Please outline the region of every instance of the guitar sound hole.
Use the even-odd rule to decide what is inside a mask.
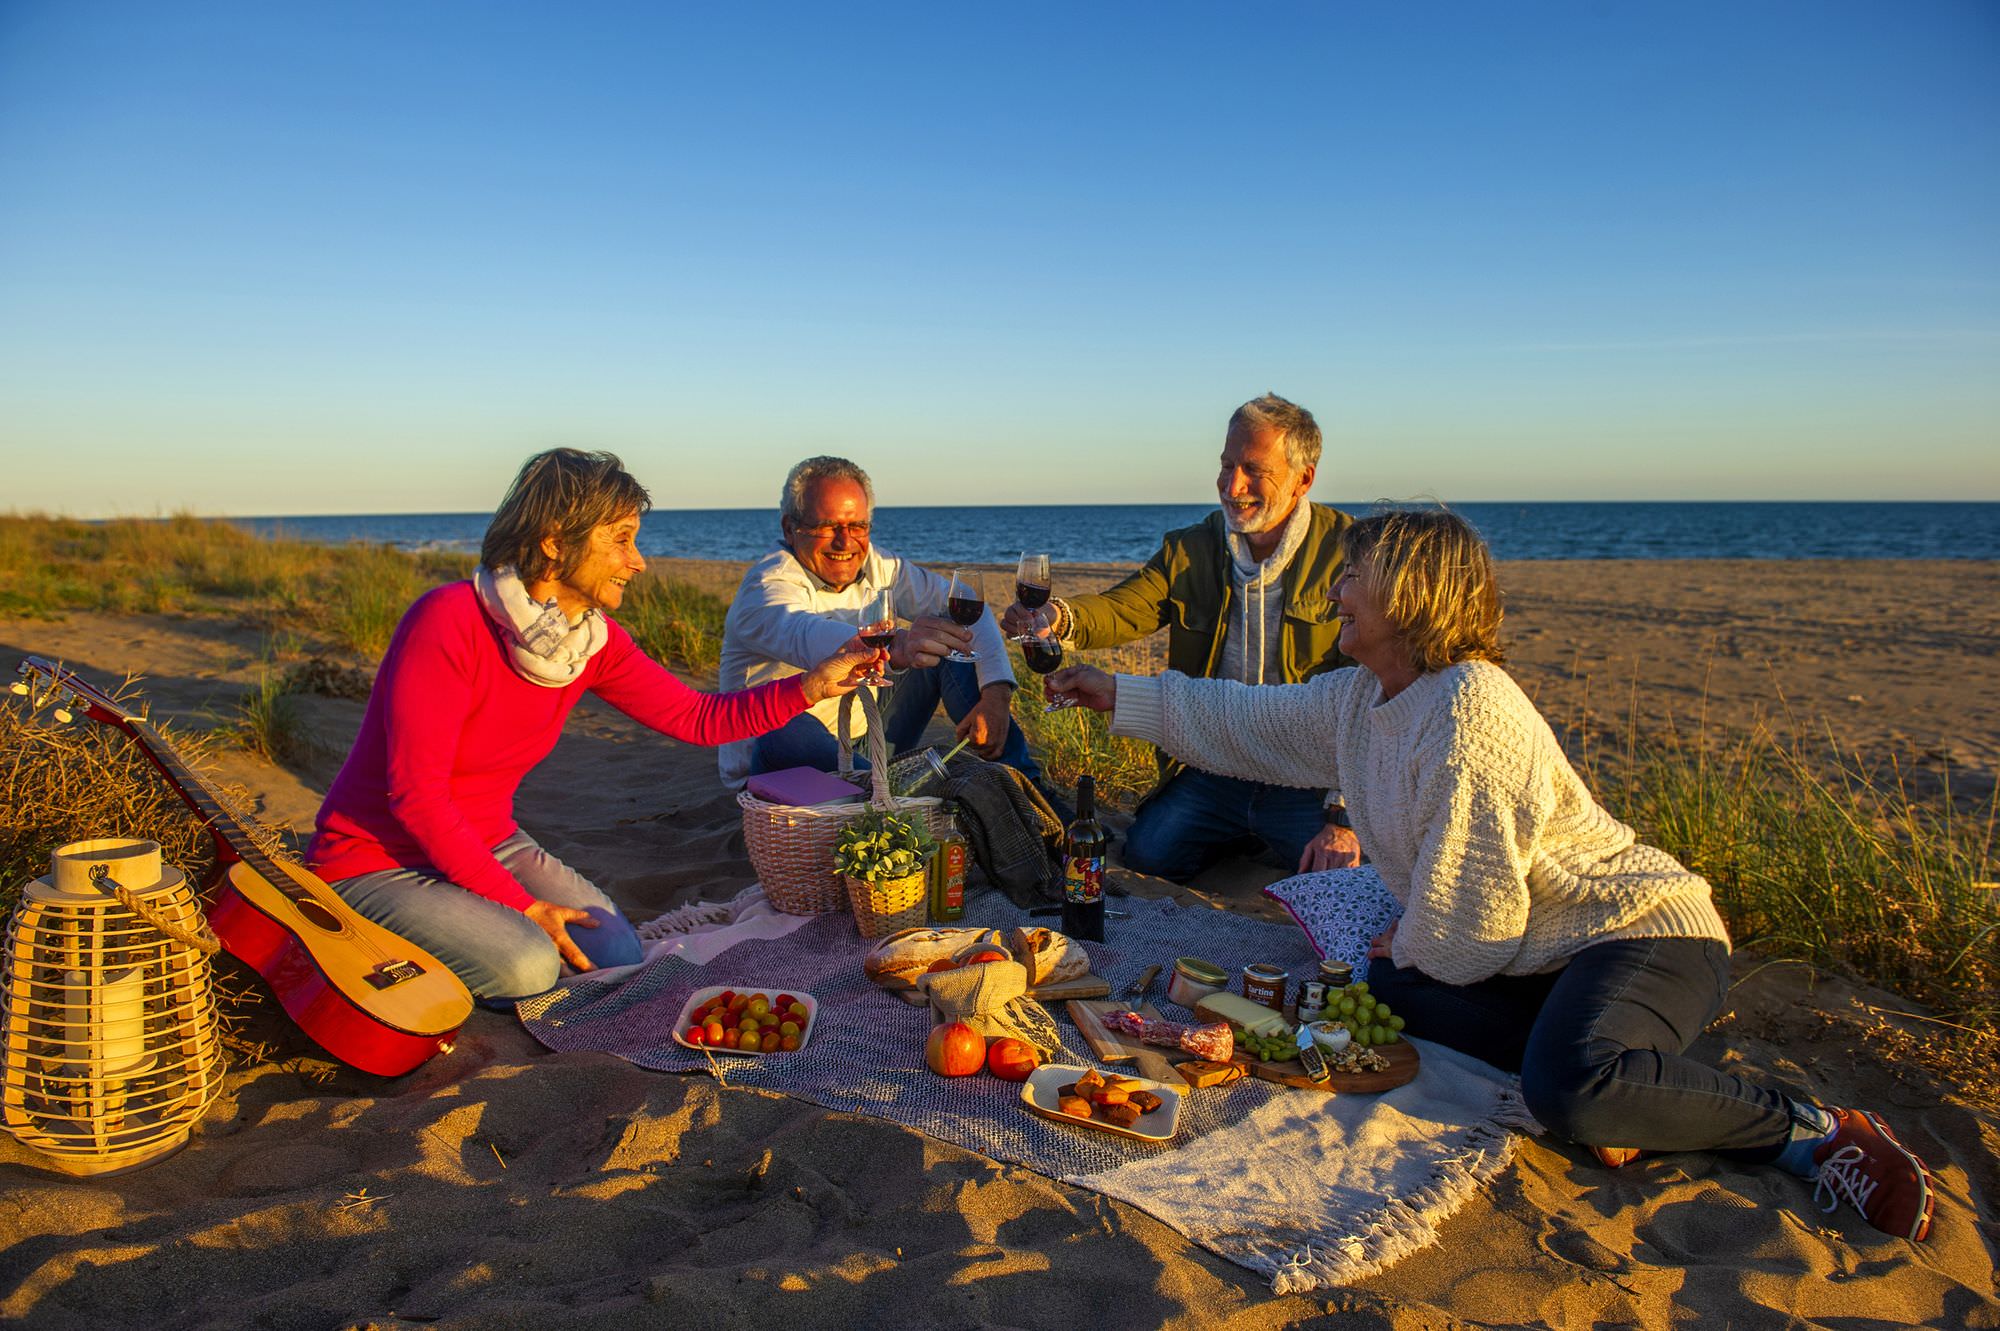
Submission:
[[[308,898],[302,898],[293,902],[299,912],[307,921],[324,930],[334,933],[341,933],[342,925],[340,919],[329,909],[315,900]]]

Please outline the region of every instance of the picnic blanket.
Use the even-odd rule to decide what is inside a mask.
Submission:
[[[1218,1255],[1270,1277],[1275,1293],[1300,1291],[1362,1279],[1433,1240],[1439,1224],[1509,1161],[1516,1129],[1534,1128],[1510,1077],[1436,1044],[1420,1043],[1423,1071],[1411,1084],[1377,1096],[1334,1096],[1249,1080],[1189,1094],[1174,1143],[1153,1144],[1036,1117],[1020,1106],[1021,1086],[986,1076],[944,1079],[926,1069],[922,1052],[931,1017],[874,987],[860,970],[865,945],[844,913],[816,917],[781,936],[742,941],[699,965],[664,949],[622,980],[577,983],[522,1002],[517,1011],[529,1031],[550,1049],[608,1052],[646,1068],[716,1074],[728,1084],[775,1090],[835,1110],[881,1117],[950,1143],[1135,1205]],[[1108,921],[1109,944],[1086,944],[1098,972],[1120,989],[1154,962],[1194,953],[1233,970],[1250,961],[1275,962],[1298,975],[1313,966],[1313,949],[1299,929],[1212,910],[1130,898],[1118,902],[1131,916]],[[761,1059],[705,1054],[673,1042],[673,1024],[690,993],[712,983],[809,991],[821,1005],[810,1041],[800,1051]],[[989,890],[971,902],[966,922],[1008,928],[1026,919],[1003,895]],[[1063,1019],[1064,1062],[1092,1065],[1082,1037]],[[1186,1018],[1186,1012],[1155,996],[1163,1015]]]

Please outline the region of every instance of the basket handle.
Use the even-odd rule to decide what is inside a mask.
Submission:
[[[858,698],[868,728],[865,738],[870,762],[871,805],[888,812],[897,806],[890,789],[888,748],[879,706],[872,689],[863,687],[842,697],[837,710],[837,737],[839,745],[839,770],[844,774],[853,772],[851,725],[850,713]]]
[[[113,878],[106,863],[98,863],[91,866],[89,874],[92,885],[112,896],[137,916],[157,929],[171,940],[208,955],[217,954],[222,944],[203,919],[198,932],[185,929],[169,919],[143,898]]]

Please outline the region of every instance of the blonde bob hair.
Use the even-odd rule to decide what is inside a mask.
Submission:
[[[590,534],[595,528],[650,509],[650,496],[613,454],[556,447],[529,458],[515,478],[483,537],[480,563],[490,568],[513,566],[525,583],[570,576],[588,552]],[[554,537],[559,554],[553,560],[541,549],[544,538]]]
[[[1431,673],[1468,660],[1504,661],[1499,634],[1503,613],[1494,564],[1483,540],[1465,519],[1445,509],[1386,509],[1355,522],[1342,533],[1342,548],[1347,564],[1395,627],[1414,667],[1421,673]]]

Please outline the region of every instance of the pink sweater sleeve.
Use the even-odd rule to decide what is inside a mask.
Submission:
[[[422,850],[426,859],[445,879],[477,894],[521,911],[533,903],[534,897],[501,865],[452,799],[453,759],[474,708],[475,651],[492,651],[491,643],[478,641],[440,607],[410,626],[387,687],[385,726],[387,742],[386,785],[390,811]]]
[[[795,675],[736,692],[710,693],[693,689],[639,649],[624,630],[614,624],[603,656],[608,659],[589,688],[633,719],[675,739],[710,746],[756,737],[782,726],[806,709],[801,676]]]

